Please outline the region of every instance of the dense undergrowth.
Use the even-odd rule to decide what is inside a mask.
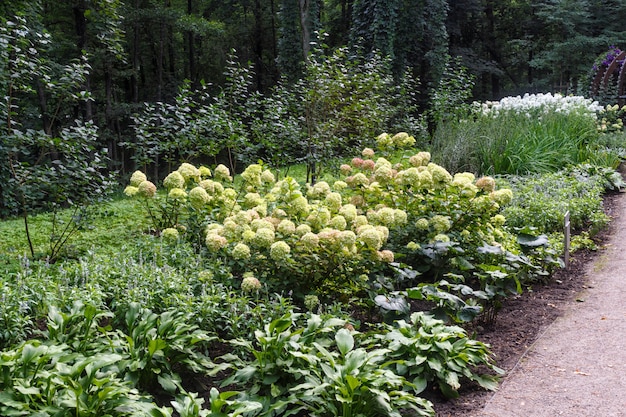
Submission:
[[[161,182],[137,171],[122,196],[90,208],[90,224],[68,241],[58,262],[30,256],[17,219],[1,223],[0,384],[0,415],[289,416],[434,415],[433,406],[419,395],[433,386],[449,397],[457,397],[460,386],[472,381],[486,389],[495,389],[500,371],[485,344],[471,338],[462,326],[474,320],[491,321],[507,297],[549,277],[560,264],[563,217],[568,210],[577,235],[574,246],[593,246],[592,236],[610,220],[602,212],[602,193],[621,189],[621,177],[615,173],[624,138],[618,129],[607,138],[595,113],[580,109],[547,128],[537,116],[529,134],[527,116],[506,117],[478,113],[452,127],[441,125],[430,148],[406,134],[382,134],[358,155],[349,156],[313,184],[307,184],[303,175],[253,163],[237,176],[223,166],[201,167],[183,163]],[[35,241],[47,242],[51,215],[39,214],[30,223]],[[525,131],[510,138],[512,150],[496,152],[506,131]],[[563,160],[538,161],[544,153],[554,159],[565,145],[578,149],[561,153]],[[505,168],[517,152],[519,164],[511,171]],[[66,213],[56,224],[73,221]],[[484,132],[500,132],[487,141]],[[544,152],[550,142],[558,150]],[[469,158],[460,163],[459,152]],[[469,143],[455,138],[475,138]]]

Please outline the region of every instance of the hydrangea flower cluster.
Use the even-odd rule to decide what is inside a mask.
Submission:
[[[301,297],[314,294],[322,296],[334,291],[350,293],[364,289],[365,277],[391,263],[402,253],[405,258],[436,242],[472,240],[496,244],[499,237],[493,231],[504,225],[504,219],[498,215],[498,208],[512,199],[511,190],[496,190],[495,182],[491,177],[476,178],[470,173],[451,174],[444,168],[432,162],[429,152],[418,152],[395,163],[377,155],[377,151],[366,147],[361,155],[339,169],[347,177],[333,181],[321,181],[311,185],[302,185],[290,176],[277,181],[273,173],[259,164],[249,165],[234,183],[228,167],[221,165],[212,170],[184,163],[162,181],[169,198],[197,215],[202,215],[208,225],[204,230],[205,247],[209,255],[225,260],[235,276],[244,277],[241,288],[245,291],[257,291],[262,282],[269,285],[271,290],[292,290]],[[378,150],[400,149],[413,146],[415,140],[405,132],[396,135],[382,134],[377,138]],[[144,184],[147,180],[142,173],[134,173],[129,187],[154,190]]]
[[[483,103],[474,103],[475,110],[484,116],[497,117],[501,114],[509,112],[525,115],[531,117],[552,112],[559,113],[566,115],[573,113],[585,115],[595,118],[597,112],[601,110],[602,106],[596,101],[580,96],[564,96],[560,94],[543,93],[533,94],[527,93],[523,96],[506,97],[498,101],[487,101]]]

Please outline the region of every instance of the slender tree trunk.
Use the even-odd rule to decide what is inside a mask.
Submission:
[[[302,45],[305,63],[308,61],[308,55],[310,51],[311,35],[310,31],[311,27],[310,20],[310,0],[299,0],[300,10],[300,20],[302,32]]]

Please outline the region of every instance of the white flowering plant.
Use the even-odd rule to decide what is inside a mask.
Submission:
[[[273,173],[260,164],[249,165],[235,181],[225,167],[219,166],[213,170],[211,179],[205,178],[201,171],[186,163],[165,178],[166,200],[180,212],[173,227],[185,230],[185,222],[194,219],[204,225],[201,237],[207,257],[226,264],[245,292],[258,291],[262,285],[271,291],[288,292],[301,301],[308,295],[345,302],[354,297],[363,297],[370,288],[372,278],[387,275],[399,261],[421,273],[420,280],[436,280],[451,272],[470,280],[481,264],[495,261],[479,249],[486,245],[502,247],[503,253],[519,251],[514,237],[503,228],[505,220],[498,211],[512,199],[512,192],[507,189],[498,190],[492,177],[475,178],[471,173],[450,174],[446,169],[432,162],[429,152],[416,152],[392,162],[379,154],[388,155],[390,150],[411,149],[415,139],[404,132],[393,135],[383,133],[377,139],[378,150],[367,148],[357,157],[340,167],[343,177],[334,181],[321,181],[311,185],[300,183],[290,176],[277,181]],[[137,189],[134,195],[145,196],[138,189],[150,189],[139,172],[129,186]],[[493,267],[498,269],[503,257]]]

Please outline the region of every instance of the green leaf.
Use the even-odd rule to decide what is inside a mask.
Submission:
[[[347,329],[341,329],[335,334],[335,339],[338,347],[342,355],[345,356],[348,352],[352,350],[354,346],[354,340],[349,330]]]
[[[517,240],[520,245],[528,248],[535,247],[544,246],[548,244],[548,237],[544,234],[537,236],[526,234],[520,234],[517,236]]]

